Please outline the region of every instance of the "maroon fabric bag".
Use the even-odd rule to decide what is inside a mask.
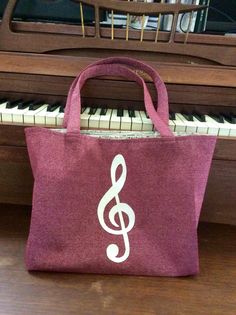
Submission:
[[[199,135],[183,136],[175,136],[168,128],[168,101],[166,88],[156,71],[147,65],[129,58],[108,58],[86,68],[73,83],[68,96],[64,121],[65,133],[38,127],[26,128],[27,145],[34,177],[33,206],[30,231],[26,251],[26,265],[28,270],[114,274],[174,276],[194,275],[199,271],[198,256],[197,227],[208,175],[216,140],[216,137]],[[80,92],[87,79],[104,75],[120,76],[136,81],[143,89],[146,110],[161,137],[127,139],[108,139],[80,134],[80,115],[81,103]],[[153,80],[158,94],[158,108],[154,108],[148,89],[143,79],[132,71],[130,67],[146,72]]]

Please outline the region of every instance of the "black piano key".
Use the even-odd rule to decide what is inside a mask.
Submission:
[[[231,117],[227,114],[225,114],[221,113],[220,115],[229,123],[231,123]]]
[[[15,107],[16,107],[22,103],[24,102],[20,99],[20,100],[13,101],[11,102],[9,101],[6,106],[7,109],[11,109]]]
[[[205,115],[201,114],[198,112],[193,112],[192,114],[195,118],[201,122],[206,122],[206,120]]]
[[[59,113],[64,113],[65,109],[65,105],[64,104],[60,106]],[[81,110],[82,110],[82,109],[81,108]]]
[[[230,113],[230,115],[232,119],[232,123],[235,124],[236,124],[236,114]]]
[[[221,113],[221,114],[228,123],[232,124],[236,124],[236,116],[231,113],[232,114]]]
[[[87,114],[92,115],[94,115],[96,113],[97,109],[98,108],[90,108],[89,113]]]
[[[0,99],[0,104],[2,104],[8,102],[8,100],[6,99]]]
[[[107,109],[106,108],[102,108],[100,112],[100,116],[101,114],[102,116],[106,115],[107,111]]]
[[[145,112],[146,118],[150,119],[149,118],[149,116],[147,112]]]
[[[29,105],[29,110],[35,111],[36,110],[41,107],[45,105],[46,104],[42,101],[35,101],[35,102]]]
[[[117,110],[117,116],[119,117],[123,117],[124,115],[124,113],[123,108],[122,110],[121,108]]]
[[[220,123],[224,123],[224,117],[222,115],[218,114],[209,114],[209,116],[217,122]]]
[[[34,103],[34,101],[25,101],[27,102],[23,102],[18,105],[17,109],[21,110],[25,109],[30,106],[30,105]]]
[[[189,114],[185,112],[181,112],[182,116],[188,121],[193,121],[193,115]]]
[[[135,111],[132,109],[128,109],[129,117],[133,118],[137,117],[135,115]]]
[[[220,123],[224,123],[224,117],[220,114],[217,116],[220,118],[218,118],[220,122]]]
[[[169,120],[176,120],[176,114],[173,112],[169,112]]]
[[[57,102],[56,103],[48,105],[47,112],[52,112],[56,110],[57,108],[61,106],[61,104]]]

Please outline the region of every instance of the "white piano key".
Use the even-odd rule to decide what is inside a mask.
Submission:
[[[205,115],[206,122],[209,123],[213,124],[217,127],[218,131],[218,136],[229,136],[229,129],[224,125],[226,124],[220,123],[219,123],[209,116],[207,115]]]
[[[235,125],[230,129],[230,133],[229,136],[234,137],[236,137],[236,126]]]
[[[24,115],[29,112],[30,107],[31,103],[32,102],[28,102],[28,103],[23,104],[27,106],[27,107],[19,109],[18,107],[15,107],[13,112],[12,113],[12,119],[13,123],[18,123],[23,124],[24,122]]]
[[[29,107],[28,107],[24,109],[19,110],[21,109],[18,109],[16,107],[12,113],[12,121],[16,123],[22,123],[23,125],[24,121],[24,114],[25,114],[29,111]]]
[[[120,130],[121,124],[121,117],[116,114],[118,114],[118,110],[117,109],[113,109],[112,111],[110,125],[110,129],[113,130],[111,129],[116,130]]]
[[[26,124],[35,124],[35,116],[46,108],[47,109],[48,104],[46,104],[40,107],[36,110],[30,110],[25,113],[24,112],[23,119],[23,123]]]
[[[153,131],[153,126],[152,122],[149,117],[148,119],[146,113],[143,111],[135,111],[135,118],[132,117],[132,130]]]
[[[6,106],[8,102],[6,101],[7,102],[0,103],[0,109],[6,108]]]
[[[186,132],[186,129],[187,127],[183,121],[176,115],[175,116],[176,119],[174,120],[173,121],[175,125],[175,132],[179,132],[181,133]]]
[[[91,115],[89,119],[89,129],[98,129],[99,127],[100,116],[101,108],[97,108],[94,114]]]
[[[121,130],[131,130],[132,124],[132,119],[129,115],[129,114],[128,110],[123,110],[123,116],[121,118]]]
[[[1,114],[1,120],[2,122],[6,122],[8,123],[12,122],[12,115],[14,111],[15,110],[16,110],[18,105],[18,101],[14,101],[13,104],[14,102],[14,107],[10,108],[7,108],[8,102],[3,103],[1,106],[0,112]]]
[[[58,126],[62,126],[63,124],[64,114],[62,111],[61,114],[60,112],[56,118],[56,125]]]
[[[1,117],[2,122],[11,122],[12,124],[13,120],[13,116],[12,118],[14,108],[4,108],[1,110],[1,114],[2,118]]]
[[[56,126],[57,122],[57,117],[59,114],[60,107],[56,108],[54,111],[50,112],[46,112],[45,118],[45,122],[47,126]]]
[[[234,128],[230,129],[230,131],[229,136],[232,137],[236,137],[236,129]]]
[[[90,116],[89,111],[90,113],[90,107],[88,107],[82,112],[81,117],[81,128],[83,128],[88,129],[89,127],[89,120]]]
[[[224,123],[225,129],[226,127],[229,131],[229,136],[235,137],[236,135],[236,124],[232,124],[228,122],[228,121],[224,119]]]
[[[169,120],[169,126],[172,132],[173,131],[174,133],[175,129],[175,125],[173,121],[174,120]]]
[[[2,112],[5,108],[6,110],[6,106],[8,102],[7,101],[0,104],[0,123],[2,120]]]
[[[10,104],[11,106],[14,105],[11,109],[8,109],[8,113],[5,114],[9,116],[9,120],[10,120],[14,123],[23,124],[23,117],[24,113],[28,112],[29,108],[32,103],[31,101],[27,101],[25,102],[21,100],[19,100]],[[7,118],[5,116],[5,118],[7,122]],[[10,115],[11,113],[11,117],[10,119]]]
[[[208,134],[209,132],[209,128],[206,122],[199,121],[193,114],[193,119],[197,126],[197,133],[200,134]]]
[[[225,124],[220,124],[223,126],[220,126],[218,134],[218,136],[227,136],[225,137],[229,136],[230,130],[224,126],[223,125]]]
[[[196,133],[197,129],[197,126],[195,122],[193,121],[188,121],[182,114],[178,113],[176,114],[176,118],[179,118],[181,121],[182,119],[182,121],[186,127],[186,133]]]
[[[34,117],[35,117],[34,120],[36,125],[46,125],[46,119],[47,107],[49,106],[46,106],[46,107],[37,113],[36,113]]]
[[[219,131],[219,128],[215,121],[216,120],[214,120],[210,117],[207,115],[204,116],[206,121],[204,124],[206,124],[206,125],[208,128],[208,133],[209,135],[213,135],[217,136]]]
[[[131,117],[131,123],[132,121],[131,130],[134,131],[142,131],[143,125],[142,119],[139,111],[134,111],[134,113],[135,117]]]
[[[100,115],[99,125],[99,129],[110,129],[110,124],[112,112],[112,109],[107,109],[106,114],[104,115]]]

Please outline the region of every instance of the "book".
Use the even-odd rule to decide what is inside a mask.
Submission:
[[[125,14],[114,14],[113,17],[113,21],[114,27],[118,27],[122,28],[126,27],[127,23],[127,15]],[[155,29],[157,28],[158,18],[156,17],[145,16],[144,19],[144,29],[146,30]],[[142,27],[142,21],[143,17],[142,16],[138,17],[134,16],[129,16],[129,27],[136,29],[141,29]],[[105,21],[101,22],[101,25],[105,25],[110,26],[112,23],[112,15],[111,13],[107,13],[107,16]]]
[[[179,14],[178,19],[176,30],[178,32],[179,32],[183,33],[188,31],[193,32],[195,31],[195,27],[197,15],[197,11],[192,14],[191,12],[186,12],[188,13]],[[161,26],[161,30],[166,31],[171,31],[173,20],[173,15],[170,14],[162,16]],[[193,4],[198,5],[200,4],[200,0],[194,0],[196,1],[190,0],[181,0],[182,5],[183,4]],[[176,0],[166,0],[165,3],[173,4],[176,3]]]
[[[207,19],[208,15],[208,9],[209,11],[208,7],[207,9],[199,11],[198,11],[196,20],[194,32],[199,33],[204,32],[206,28]],[[200,0],[200,5],[210,5],[210,0]]]

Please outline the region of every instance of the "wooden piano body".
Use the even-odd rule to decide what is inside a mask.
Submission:
[[[152,64],[158,71],[167,85],[171,110],[175,112],[185,111],[198,111],[204,114],[227,112],[236,114],[236,38],[186,33],[181,35],[176,32],[178,13],[200,9],[193,5],[150,3],[138,3],[114,0],[109,1],[103,0],[94,1],[90,0],[76,1],[82,7],[87,4],[95,6],[95,26],[44,23],[12,21],[12,16],[17,0],[9,0],[0,27],[0,98],[32,100],[43,100],[48,103],[57,101],[64,102],[71,82],[81,69],[90,63],[102,57],[118,55],[134,57]],[[236,224],[236,137],[219,137],[217,143],[202,211],[202,220],[212,222]],[[27,153],[24,135],[24,126],[1,123],[0,128],[0,203],[9,203],[31,205],[33,179]],[[88,106],[131,107],[143,110],[142,93],[135,83],[117,78],[98,78],[89,81],[83,90],[83,104]],[[171,13],[174,17],[171,33],[163,32],[159,29],[152,31],[110,28],[101,27],[99,23],[99,12],[100,8],[107,8],[112,12],[121,11],[127,14],[142,15]],[[146,76],[153,98],[156,98],[153,85]]]

